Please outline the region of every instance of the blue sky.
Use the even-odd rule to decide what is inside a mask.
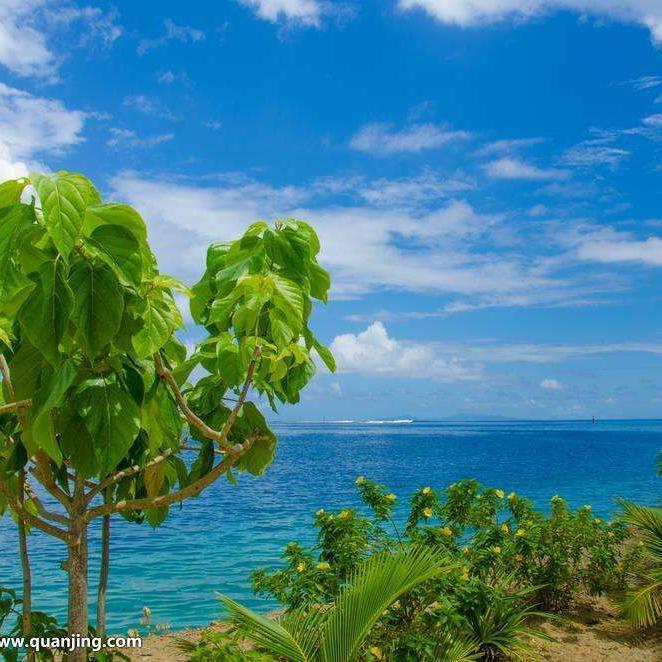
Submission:
[[[662,4],[657,0],[248,0],[197,3],[3,0],[0,10],[0,176],[4,179],[37,168],[81,170],[93,178],[107,197],[132,203],[143,213],[163,269],[193,283],[200,274],[205,246],[212,240],[234,238],[251,220],[297,214],[317,226],[324,246],[322,260],[333,276],[333,300],[313,318],[320,336],[333,347],[341,370],[333,376],[321,371],[299,407],[282,412],[287,419],[402,417],[433,418],[463,414],[533,418],[658,417],[662,409],[662,320],[660,290],[662,271]]]

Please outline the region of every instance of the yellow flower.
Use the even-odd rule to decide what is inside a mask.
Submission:
[[[501,499],[502,498],[504,497],[504,491],[500,489],[499,489],[495,491],[496,496]]]
[[[507,497],[509,501],[515,500],[516,496],[515,492],[510,492],[512,493],[509,493],[508,497]]]
[[[423,515],[427,518],[433,517],[432,516],[433,512],[431,508],[427,507],[423,509]]]
[[[453,535],[453,531],[452,530],[449,526],[446,526],[441,529],[441,533],[445,536],[449,537]]]
[[[497,546],[494,546],[490,548],[490,551],[495,554],[499,554],[501,551],[501,547]]]
[[[427,495],[428,494],[431,492],[431,488],[428,486],[427,486],[422,489],[422,493]]]
[[[469,576],[469,572],[468,568],[464,567],[463,571],[460,578],[464,581],[468,581],[470,577]]]
[[[639,546],[644,546],[645,543],[641,540],[639,540],[638,543]]]
[[[316,565],[316,569],[325,571],[330,569],[330,567],[329,563],[325,562],[320,562]]]
[[[342,519],[347,519],[351,514],[349,510],[342,510],[339,514],[339,518]]]
[[[332,521],[334,519],[334,515],[333,514],[329,514],[326,518],[327,521]]]
[[[526,534],[526,530],[521,528],[516,531],[516,537],[524,537]]]
[[[322,508],[321,508],[316,511],[316,516],[320,517],[325,514],[325,510]]]
[[[466,546],[462,548],[462,552],[465,554],[468,554],[469,552],[470,551],[468,546]]]
[[[358,476],[355,482],[356,485],[360,485],[365,483],[366,481],[365,477],[363,476]]]
[[[394,501],[398,498],[397,497],[394,493],[389,493],[391,494],[386,495],[386,499],[387,499],[390,501]]]
[[[599,518],[595,518],[594,521],[594,523],[599,525],[600,523],[601,525],[602,520]]]
[[[508,524],[504,523],[503,525],[502,523],[501,529],[504,534],[509,534],[510,532],[510,530]]]
[[[305,571],[306,567],[305,563],[304,562],[300,562],[296,567],[297,572],[301,573]]]
[[[383,655],[382,651],[379,647],[375,646],[369,648],[369,652],[376,658],[378,659],[382,659]]]

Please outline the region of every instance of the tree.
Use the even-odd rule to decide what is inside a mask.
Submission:
[[[195,496],[223,475],[234,481],[233,470],[261,475],[274,457],[276,439],[257,406],[247,398],[253,390],[275,408],[277,403],[295,403],[316,370],[310,352],[315,351],[331,371],[335,368],[332,354],[315,338],[308,325],[314,299],[327,302],[330,276],[316,261],[321,246],[313,229],[302,221],[255,222],[238,241],[209,245],[203,277],[190,290],[173,277],[161,274],[147,240],[146,225],[136,210],[127,205],[103,202],[95,186],[81,174],[61,172],[8,181],[0,186],[0,348],[5,365],[0,406],[0,510],[10,508],[21,526],[34,527],[64,542],[67,552],[69,634],[88,634],[88,525],[96,518],[117,515],[156,526],[166,518],[169,506]],[[174,333],[183,323],[172,292],[189,295],[191,315],[206,333],[190,356]],[[55,505],[41,502],[30,483],[38,481]],[[187,381],[195,368],[205,374],[194,383]],[[196,454],[193,463],[184,462],[184,452]],[[71,659],[83,661],[87,652],[80,650]]]

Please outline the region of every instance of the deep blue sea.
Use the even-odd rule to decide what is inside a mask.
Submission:
[[[242,476],[237,487],[223,479],[196,499],[174,508],[165,524],[155,530],[118,519],[113,521],[112,564],[108,603],[110,631],[119,632],[137,626],[143,605],[151,607],[153,623],[169,624],[173,629],[205,624],[221,615],[214,592],[221,591],[259,608],[271,607],[251,594],[249,573],[257,567],[278,565],[281,548],[291,539],[312,542],[314,533],[311,523],[315,509],[357,505],[353,480],[362,474],[382,482],[398,495],[401,517],[412,490],[427,485],[440,489],[464,477],[475,477],[487,485],[527,496],[546,509],[553,494],[563,495],[574,508],[588,503],[603,516],[616,512],[615,497],[624,497],[652,505],[662,498],[662,479],[655,476],[655,456],[662,448],[662,420],[596,422],[421,422],[405,424],[292,424],[275,426],[279,435],[277,459],[262,478]],[[30,537],[34,587],[34,607],[64,617],[66,577],[58,564],[66,558],[63,545],[35,531]],[[20,587],[15,529],[8,518],[0,519],[0,586]],[[98,526],[92,530],[91,585],[98,576]]]

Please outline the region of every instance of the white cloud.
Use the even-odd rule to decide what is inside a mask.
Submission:
[[[193,43],[205,40],[205,33],[201,30],[188,26],[180,26],[170,19],[165,19],[164,22],[165,33],[160,37],[152,39],[141,39],[138,45],[137,51],[139,55],[143,55],[150,50],[166,45],[169,41],[177,41],[183,43]]]
[[[555,379],[550,378],[546,378],[541,381],[539,385],[542,388],[546,390],[561,390],[563,387],[561,383]]]
[[[584,141],[575,145],[564,152],[561,161],[564,165],[579,167],[590,167],[602,165],[606,165],[615,168],[626,158],[630,155],[630,151],[607,144],[610,140],[598,138]]]
[[[154,117],[170,120],[176,120],[175,116],[157,100],[149,97],[143,94],[131,95],[124,98],[122,104],[126,107],[132,108],[144,115]]]
[[[489,162],[483,166],[486,173],[491,179],[520,180],[530,180],[534,181],[555,180],[567,179],[570,176],[567,170],[552,168],[543,169],[529,163],[521,159],[513,157],[504,157],[499,159]]]
[[[425,150],[436,149],[455,141],[468,138],[470,134],[464,131],[450,130],[447,126],[428,123],[410,125],[398,130],[388,123],[370,123],[362,127],[350,140],[350,147],[355,150],[371,154],[375,156],[388,156],[403,153],[417,153]]]
[[[445,382],[463,381],[476,379],[481,376],[481,366],[464,364],[455,357],[443,357],[435,349],[434,344],[400,341],[390,338],[382,322],[375,322],[358,334],[343,334],[335,337],[330,346],[336,360],[339,371],[363,374],[411,378],[430,379]]]
[[[136,131],[114,127],[109,128],[110,137],[105,144],[114,148],[147,148],[171,141],[174,137],[174,133],[159,134],[144,138],[137,135]]]
[[[642,121],[644,125],[657,128],[662,128],[662,114],[654,114],[643,119]]]
[[[539,137],[532,138],[514,139],[504,139],[488,143],[477,150],[476,155],[484,157],[488,157],[498,155],[511,154],[523,150],[541,143],[546,139]]]
[[[82,25],[82,34],[75,45],[96,48],[110,46],[122,33],[121,27],[115,23],[116,15],[115,11],[105,12],[96,7],[78,7],[68,2],[55,2],[55,0],[3,0],[0,4],[0,64],[19,76],[35,76],[55,80],[61,58],[52,51],[51,32],[69,28],[76,23]]]
[[[33,28],[30,24],[29,19],[34,11],[45,4],[45,0],[5,0],[0,5],[0,63],[16,74],[23,76],[37,76],[48,77],[53,76],[57,68],[55,55],[49,50],[45,34]]]
[[[250,8],[258,17],[273,23],[283,21],[297,23],[308,26],[318,27],[321,23],[321,18],[325,10],[325,3],[315,0],[238,0],[241,4]]]
[[[610,240],[598,237],[585,239],[579,246],[577,250],[578,259],[607,263],[632,262],[652,266],[662,266],[662,238],[652,237],[642,241],[627,238]]]
[[[441,22],[467,27],[507,20],[524,20],[547,12],[568,10],[599,17],[604,17],[619,21],[638,24],[648,28],[655,43],[662,44],[662,4],[657,0],[399,0],[399,7],[405,10],[420,8]]]
[[[82,141],[82,131],[87,115],[84,111],[69,110],[58,100],[34,96],[24,91],[0,83],[0,172],[5,178],[23,175],[32,167],[37,167],[36,159],[44,155],[58,153]]]

